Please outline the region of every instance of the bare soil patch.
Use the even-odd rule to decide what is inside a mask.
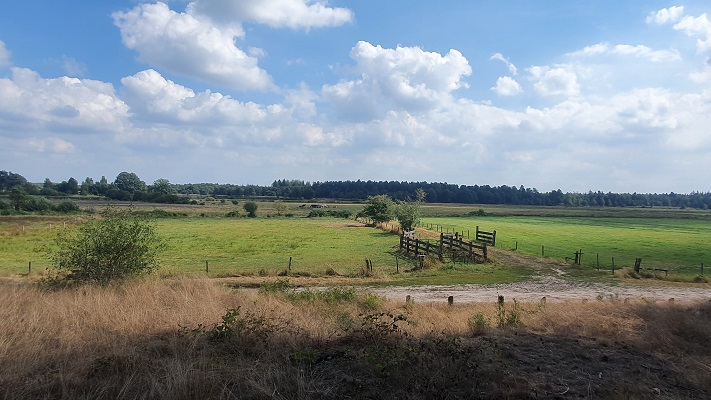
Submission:
[[[507,265],[518,265],[535,271],[533,280],[515,283],[486,285],[473,284],[442,286],[433,285],[425,286],[373,288],[374,292],[393,300],[405,299],[408,294],[414,301],[434,302],[447,301],[448,296],[454,296],[455,302],[495,302],[500,294],[507,299],[514,299],[524,302],[537,302],[544,298],[548,301],[593,300],[611,299],[627,301],[637,300],[656,301],[696,301],[711,300],[711,284],[682,284],[651,280],[638,281],[629,279],[622,279],[612,284],[587,282],[567,277],[566,271],[571,265],[561,260],[537,257],[499,249],[492,248],[490,252],[495,262]]]

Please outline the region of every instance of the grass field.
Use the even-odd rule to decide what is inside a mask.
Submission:
[[[598,257],[600,268],[610,268],[614,256],[615,266],[633,266],[635,258],[642,258],[642,267],[667,269],[671,272],[685,275],[699,274],[701,262],[709,266],[711,262],[711,222],[701,219],[660,218],[564,217],[498,217],[487,216],[463,218],[424,218],[422,222],[424,226],[438,226],[446,232],[458,231],[473,237],[477,225],[483,231],[497,231],[497,247],[532,254],[558,258],[574,257],[574,251],[583,250],[582,265],[597,269]]]
[[[186,217],[182,218],[163,218],[156,220],[158,233],[166,241],[167,247],[161,257],[161,274],[204,274],[207,266],[210,276],[276,276],[287,271],[291,259],[291,275],[333,277],[344,276],[366,278],[364,282],[387,284],[407,283],[412,284],[498,283],[519,281],[527,278],[531,272],[522,267],[472,264],[450,264],[442,269],[411,272],[414,262],[397,254],[398,237],[392,233],[365,226],[352,220],[329,218],[247,218]],[[26,274],[30,261],[35,274],[42,271],[49,265],[41,249],[51,244],[56,231],[77,222],[77,217],[22,216],[18,217],[3,217],[0,221],[0,233],[4,249],[0,255],[0,274],[9,275]],[[372,262],[373,274],[365,272],[366,258]]]
[[[526,279],[531,273],[521,266],[447,264],[446,268],[409,273],[396,273],[396,264],[401,272],[411,268],[414,261],[396,257],[397,237],[389,233],[363,226],[351,220],[328,218],[303,218],[310,210],[310,203],[290,202],[282,212],[295,217],[276,217],[275,202],[259,202],[259,218],[226,218],[225,214],[240,207],[229,202],[214,201],[204,205],[177,207],[141,204],[135,208],[140,211],[167,210],[183,217],[157,219],[158,231],[169,245],[161,260],[161,274],[205,273],[206,261],[211,276],[277,275],[286,271],[291,258],[291,275],[336,276],[363,276],[366,258],[373,262],[375,279],[381,283],[435,284],[511,282]],[[529,254],[565,259],[581,249],[583,267],[591,270],[596,268],[609,269],[614,256],[615,267],[631,267],[637,257],[643,258],[642,267],[668,269],[671,275],[697,276],[701,265],[711,263],[711,233],[708,211],[669,209],[612,209],[484,206],[485,217],[467,216],[480,210],[478,206],[426,204],[423,208],[423,225],[451,232],[455,230],[473,237],[477,225],[485,231],[497,230],[497,247]],[[57,230],[92,217],[82,214],[71,216],[0,216],[0,275],[14,275],[27,273],[30,261],[34,272],[39,272],[48,266],[41,248],[50,244]],[[360,205],[338,203],[337,208],[356,211]],[[82,206],[99,209],[100,204],[86,203]]]

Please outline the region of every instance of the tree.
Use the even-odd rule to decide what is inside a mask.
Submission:
[[[250,201],[246,201],[243,205],[244,210],[248,213],[248,217],[252,218],[256,217],[256,212],[258,208],[258,206],[256,202]]]
[[[369,196],[367,203],[361,213],[361,215],[370,219],[375,224],[386,222],[391,220],[393,215],[392,208],[393,203],[391,198],[387,195]]]
[[[16,211],[20,211],[21,208],[28,198],[28,196],[26,192],[23,188],[18,186],[13,188],[9,196],[10,201]]]
[[[114,183],[119,190],[125,191],[131,193],[138,191],[146,191],[146,184],[134,173],[125,172],[121,172],[115,179]]]
[[[86,196],[90,194],[94,191],[94,183],[92,178],[88,177],[82,182],[82,183],[80,187],[80,193],[84,196]]]
[[[154,181],[153,185],[151,187],[151,191],[155,193],[166,194],[173,194],[176,192],[173,188],[169,181],[169,180],[160,178]]]
[[[154,226],[149,220],[132,214],[130,209],[119,211],[108,209],[102,212],[101,218],[90,220],[77,228],[60,231],[55,240],[56,247],[48,251],[51,265],[51,282],[75,283],[97,283],[101,285],[151,272],[158,268],[157,256],[164,246],[162,241],[157,234]]]
[[[419,221],[421,213],[420,212],[420,206],[425,200],[427,194],[422,188],[416,190],[416,201],[398,201],[393,208],[393,212],[395,217],[398,221],[405,232],[413,229]]]

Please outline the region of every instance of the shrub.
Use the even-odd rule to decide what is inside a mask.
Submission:
[[[257,202],[249,201],[243,204],[243,206],[244,210],[248,213],[248,217],[252,218],[256,217],[256,212],[258,208]]]
[[[65,200],[56,205],[54,208],[55,211],[63,213],[67,213],[78,212],[80,209],[78,205],[74,202],[73,201]]]
[[[56,247],[49,250],[50,268],[49,283],[87,283],[91,282],[106,285],[111,282],[152,272],[158,268],[157,255],[164,246],[163,242],[158,236],[152,223],[145,218],[131,214],[130,210],[117,211],[108,209],[102,213],[102,218],[91,220],[77,228],[60,231],[55,240]]]
[[[21,206],[21,210],[33,212],[34,211],[39,212],[48,211],[52,209],[52,205],[46,198],[42,197],[32,196],[28,196]]]

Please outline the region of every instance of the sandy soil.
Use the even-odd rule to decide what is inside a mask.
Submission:
[[[372,288],[374,292],[393,300],[404,300],[408,294],[416,301],[425,302],[447,301],[449,296],[454,296],[454,302],[495,302],[501,294],[507,299],[515,299],[525,302],[539,301],[544,297],[549,301],[589,300],[596,299],[639,300],[690,301],[711,300],[711,284],[679,284],[646,280],[638,283],[633,279],[621,280],[619,285],[614,285],[584,282],[578,280],[568,279],[565,270],[571,266],[561,260],[536,257],[502,249],[490,248],[490,255],[500,263],[508,265],[517,265],[532,269],[536,273],[533,280],[517,283],[490,285],[472,284],[448,286],[425,286]]]
[[[614,286],[599,284],[575,282],[560,278],[550,277],[541,277],[536,281],[531,281],[511,284],[483,285],[428,286],[373,288],[372,291],[393,300],[404,300],[409,294],[415,302],[446,302],[449,296],[454,296],[454,302],[496,302],[499,295],[503,295],[507,299],[515,299],[525,302],[539,301],[544,297],[549,301],[589,300],[598,299],[638,300],[642,299],[653,300],[694,301],[711,300],[711,289],[698,287],[644,286]]]

